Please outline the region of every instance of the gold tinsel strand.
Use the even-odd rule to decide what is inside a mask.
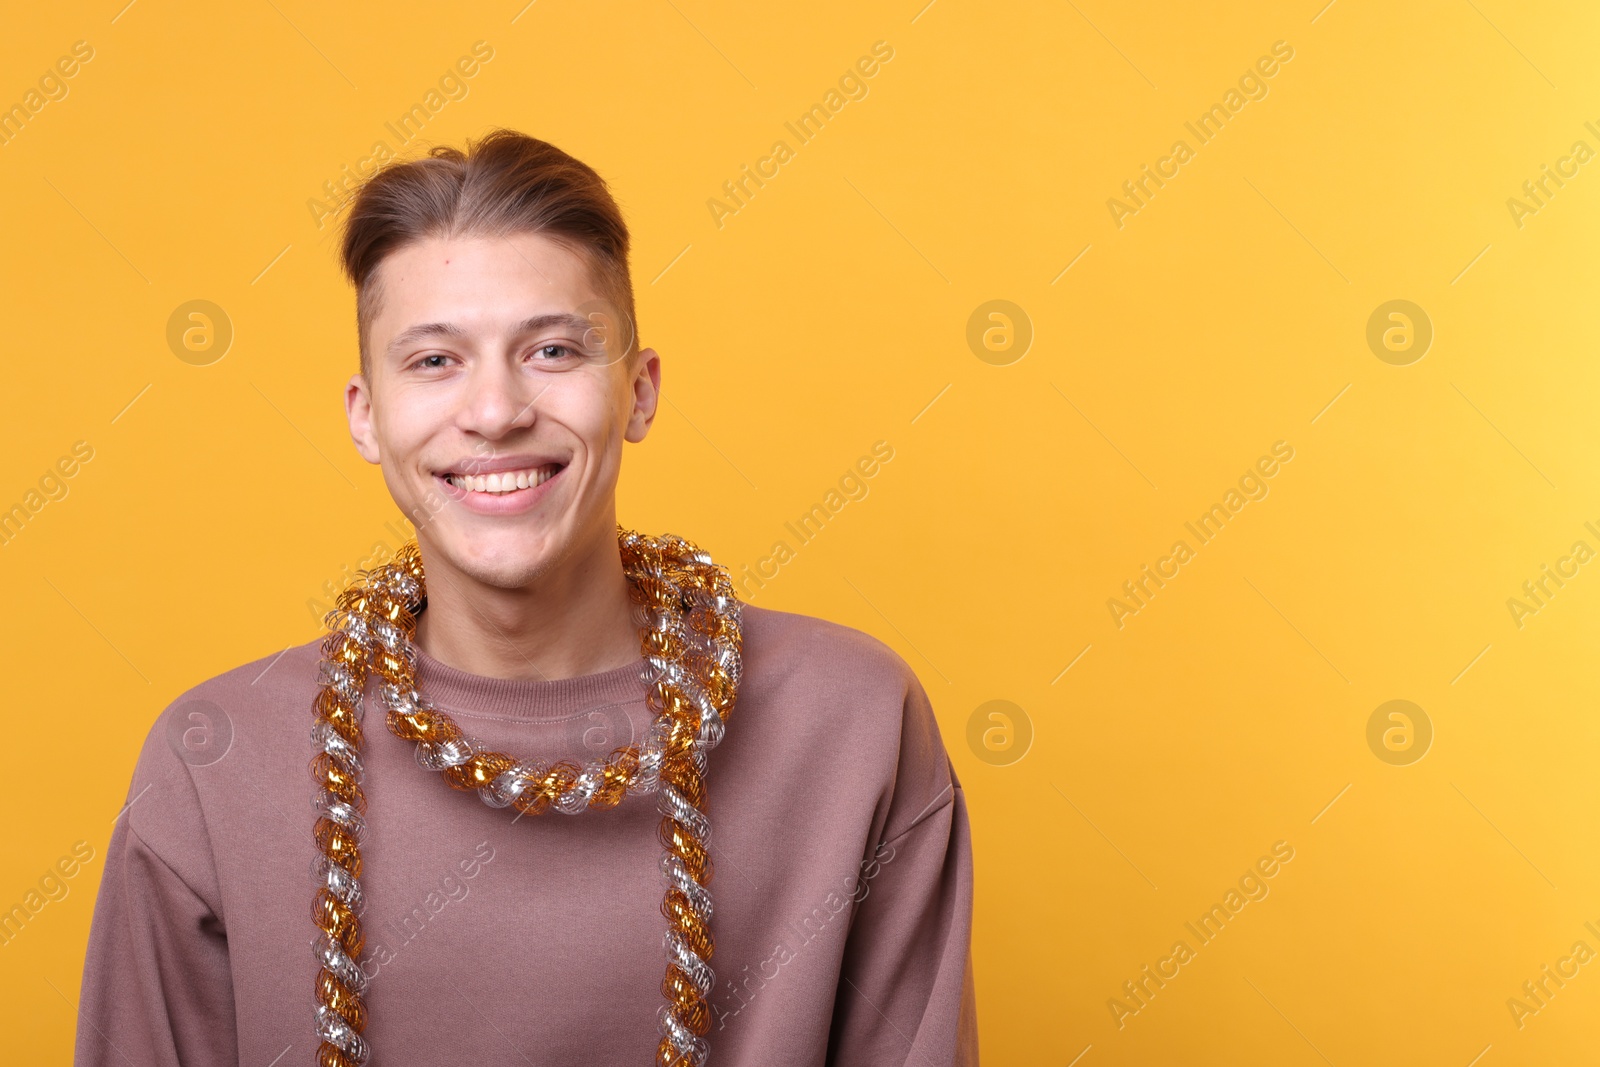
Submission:
[[[738,680],[706,653],[688,647],[674,624],[740,652],[741,637],[736,604],[729,617],[708,608],[700,596],[735,603],[726,569],[699,558],[699,550],[680,538],[647,539],[616,527],[630,598],[669,623],[668,630],[645,627],[640,640],[643,656],[680,663],[691,672],[724,722],[732,709]],[[415,689],[415,657],[397,654],[374,640],[367,648],[342,627],[352,619],[369,638],[375,626],[386,622],[402,633],[409,654],[417,623],[411,607],[388,594],[389,578],[402,574],[416,582],[418,606],[426,595],[420,548],[415,540],[405,543],[390,563],[341,593],[326,620],[331,631],[321,645],[326,664],[343,667],[361,693],[371,672],[405,693]],[[647,691],[647,704],[669,724],[658,777],[702,813],[706,810],[705,782],[693,756],[701,724],[699,707],[675,685],[660,679]],[[364,934],[356,911],[323,884],[313,898],[314,923],[342,947],[358,968]],[[679,1024],[701,1038],[710,1029],[711,1009],[690,976],[675,963],[668,964],[661,991]],[[702,961],[711,958],[714,945],[709,924],[676,884],[666,891],[661,909],[671,928]],[[713,876],[709,852],[690,826],[665,815],[658,833],[663,846],[702,887]],[[518,811],[543,814],[572,790],[583,769],[566,760],[547,767],[513,802]],[[436,745],[462,739],[462,732],[444,712],[420,709],[407,715],[390,710],[385,724],[401,740]],[[358,1035],[365,1029],[368,1014],[360,995],[324,965],[316,976],[317,1001]],[[359,753],[362,737],[358,709],[326,679],[314,700],[314,715]],[[326,751],[311,760],[312,775],[328,798],[363,813],[367,803],[358,777]],[[613,750],[604,764],[603,781],[588,806],[604,809],[618,805],[639,773],[640,749],[631,745]],[[359,841],[351,831],[323,814],[315,824],[314,841],[322,856],[357,880],[362,874]],[[441,776],[456,790],[480,790],[519,762],[510,754],[480,750],[464,763],[446,769]],[[359,1067],[360,1062],[325,1039],[316,1052],[319,1067]],[[665,1035],[657,1046],[657,1067],[684,1067],[689,1062]],[[681,599],[674,585],[700,594]]]

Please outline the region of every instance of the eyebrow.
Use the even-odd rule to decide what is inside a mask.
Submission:
[[[593,328],[593,324],[588,318],[575,313],[561,312],[530,316],[514,326],[512,330],[513,336],[556,328],[566,328],[584,333]],[[390,342],[385,351],[389,356],[417,341],[433,337],[466,338],[466,331],[456,324],[447,322],[417,323],[405,329]]]

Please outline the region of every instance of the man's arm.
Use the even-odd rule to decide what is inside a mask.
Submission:
[[[927,801],[890,819],[894,835],[876,844],[866,857],[854,894],[857,904],[844,951],[828,1049],[828,1067],[976,1067],[978,1060],[976,1008],[970,945],[973,886],[973,863],[965,795],[943,748],[924,692],[914,684],[907,698],[907,742],[903,749],[902,772],[910,772],[904,754],[921,750],[935,763],[902,775],[902,781],[945,780]]]
[[[117,820],[108,849],[93,916],[81,990],[74,1067],[169,1067],[235,1064],[237,1056],[232,980],[225,929],[211,907],[134,831],[131,808]]]

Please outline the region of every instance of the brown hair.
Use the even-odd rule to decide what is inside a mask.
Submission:
[[[369,373],[368,336],[383,297],[376,273],[383,258],[407,244],[434,237],[506,236],[515,233],[537,233],[553,239],[585,259],[602,292],[624,313],[630,353],[637,350],[634,299],[628,262],[629,236],[622,214],[605,181],[592,168],[549,143],[503,127],[467,144],[466,152],[445,144],[432,147],[425,157],[389,163],[365,181],[350,198],[342,235],[341,266],[357,292],[357,323],[362,373]]]

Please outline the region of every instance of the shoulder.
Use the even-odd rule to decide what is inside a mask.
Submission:
[[[316,694],[320,638],[277,650],[200,681],[172,697],[150,725],[135,764],[123,812],[130,831],[204,898],[214,886],[212,839],[249,829],[233,825],[241,808],[274,800],[280,781],[303,782],[312,700]]]
[[[322,637],[256,658],[194,684],[173,698],[153,723],[140,758],[141,767],[148,762],[168,767],[204,768],[228,758],[238,742],[250,742],[308,724],[310,701],[315,697]]]
[[[741,694],[748,693],[752,704],[741,714],[768,715],[810,733],[814,750],[825,749],[837,757],[842,753],[860,773],[880,781],[882,789],[876,827],[882,837],[901,832],[952,797],[953,778],[934,705],[916,673],[899,653],[878,638],[858,629],[815,617],[741,603],[743,639]],[[799,743],[789,751],[809,750]]]
[[[813,616],[741,603],[744,663],[747,675],[763,675],[765,681],[793,679],[818,684],[849,686],[852,690],[903,694],[920,685],[916,675],[900,654],[877,637],[858,629]]]

